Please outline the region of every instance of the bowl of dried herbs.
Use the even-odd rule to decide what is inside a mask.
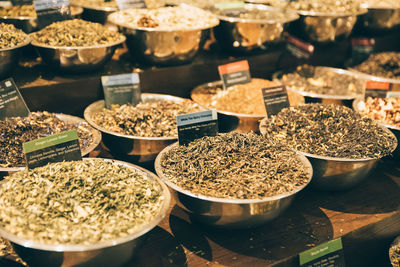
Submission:
[[[77,19],[61,21],[52,23],[41,30],[30,34],[32,40],[32,44],[37,50],[44,62],[53,67],[63,71],[73,72],[92,71],[100,68],[110,60],[118,45],[122,44],[125,40],[125,36],[117,32],[110,30],[106,27],[100,24]]]
[[[120,105],[114,105],[109,109],[105,109],[105,100],[99,100],[89,105],[84,112],[84,117],[87,122],[102,133],[102,140],[104,144],[115,157],[134,162],[145,164],[150,163],[152,164],[158,153],[164,148],[178,140],[178,134],[176,120],[176,116],[205,110],[191,100],[169,95],[159,94],[143,93],[141,96],[141,102],[135,106],[130,104]]]
[[[228,133],[221,133],[213,137],[203,137],[185,145],[174,144],[164,149],[157,157],[155,163],[155,169],[157,174],[171,189],[179,206],[189,213],[193,219],[212,226],[228,228],[244,228],[257,226],[265,223],[277,217],[288,208],[295,195],[306,187],[311,180],[312,174],[312,167],[306,157],[283,145],[276,142],[272,139],[268,140],[254,133],[245,133],[232,132]]]
[[[30,266],[120,266],[129,261],[146,238],[146,234],[158,224],[167,214],[170,202],[170,194],[167,187],[152,173],[139,167],[120,161],[97,158],[83,159],[85,160],[53,163],[40,167],[15,173],[5,178],[0,187],[0,236],[10,241],[16,253]]]
[[[400,237],[397,237],[392,243],[390,248],[389,251],[389,255],[390,263],[391,263],[393,267],[400,267]]]
[[[306,104],[283,109],[275,116],[262,120],[260,124],[260,132],[267,139],[274,138],[305,155],[310,161],[313,167],[314,173],[311,185],[316,188],[324,190],[344,190],[352,188],[368,177],[380,158],[390,155],[397,146],[397,140],[393,133],[385,127],[379,125],[374,121],[361,115],[348,107],[330,104],[318,104]]]

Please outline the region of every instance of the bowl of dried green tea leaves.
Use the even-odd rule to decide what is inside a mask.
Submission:
[[[323,104],[307,104],[283,109],[276,116],[264,119],[260,124],[260,132],[267,139],[274,138],[308,157],[313,167],[314,174],[311,183],[315,188],[326,190],[345,190],[354,187],[367,177],[380,158],[390,155],[397,146],[397,140],[393,133],[385,127],[379,125],[374,121],[365,117],[351,109],[344,106]]]
[[[5,178],[0,187],[0,234],[4,239],[9,240],[17,254],[30,266],[119,266],[128,262],[144,240],[147,232],[154,228],[165,216],[169,208],[170,194],[167,187],[152,173],[139,167],[124,162],[107,159],[94,158],[77,161],[51,163],[44,166],[28,170],[17,172]]]
[[[312,178],[312,170],[310,162],[304,156],[285,146],[256,134],[252,133],[245,133],[231,132],[229,133],[221,133],[213,137],[203,137],[185,145],[174,144],[164,149],[157,157],[155,163],[155,169],[158,175],[172,190],[178,205],[191,214],[194,219],[202,223],[217,227],[230,228],[244,228],[257,226],[265,223],[277,217],[286,210],[298,192],[305,188]]]

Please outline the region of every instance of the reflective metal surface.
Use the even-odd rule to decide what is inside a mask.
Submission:
[[[113,154],[120,158],[123,158],[131,162],[135,162],[143,164],[152,162],[160,151],[169,145],[177,141],[178,137],[177,136],[167,137],[142,137],[130,135],[125,135],[109,131],[98,125],[92,120],[92,115],[102,110],[105,106],[104,100],[100,100],[93,103],[86,108],[84,112],[84,117],[90,125],[102,132],[102,140],[104,144],[110,151]],[[179,101],[183,101],[183,98],[168,95],[158,94],[153,94],[141,93],[142,102],[152,102],[166,100]]]
[[[286,85],[286,89],[294,94],[298,95],[298,96],[303,98],[303,101],[292,105],[296,105],[304,103],[314,103],[333,104],[346,106],[351,108],[352,106],[353,100],[361,96],[356,94],[352,95],[336,95],[318,94],[300,90],[293,86]],[[359,90],[363,92],[365,88],[365,84],[366,80],[360,75],[356,73],[344,69],[328,67],[318,66],[319,69],[328,72],[337,73],[335,74],[350,76],[362,80],[362,82],[357,90]],[[273,74],[272,77],[273,81],[278,84],[282,84],[281,77],[288,72],[278,71]]]
[[[31,44],[34,46],[45,63],[60,70],[70,72],[85,72],[95,70],[100,68],[110,60],[115,51],[116,47],[125,41],[125,36],[118,41],[114,43],[102,45],[85,47],[57,47],[40,44],[33,40]]]
[[[30,42],[30,37],[29,39],[27,35],[24,42],[12,48],[0,49],[0,79],[7,78],[6,76],[10,74],[14,68],[18,65],[21,51],[21,48],[28,45]]]
[[[311,163],[313,170],[313,176],[310,185],[314,188],[327,191],[336,191],[347,190],[357,185],[369,175],[380,159],[378,158],[354,159],[326,157],[299,151],[297,151],[308,158]],[[262,135],[265,135],[265,125],[267,118],[260,122],[260,131]],[[391,152],[393,152],[397,146],[397,141],[393,147]],[[389,130],[382,126],[383,129],[392,134]]]
[[[134,60],[141,63],[147,64],[164,66],[177,65],[191,62],[198,52],[203,46],[209,34],[209,28],[211,28],[218,24],[218,20],[217,19],[215,25],[193,29],[175,31],[173,30],[162,30],[155,28],[134,28],[118,23],[119,12],[116,12],[108,16],[108,21],[118,26],[123,34],[126,36],[126,44]]]
[[[309,41],[316,42],[332,42],[342,38],[347,38],[350,34],[358,18],[358,16],[367,12],[367,9],[363,9],[363,10],[357,13],[351,14],[344,14],[326,13],[303,11],[297,11],[301,18],[294,23],[302,33]]]
[[[8,24],[12,24],[17,28],[22,30],[26,33],[29,33],[34,32],[39,30],[37,19],[37,17],[24,17],[22,16],[18,17],[4,16],[0,16],[0,22],[3,22]],[[79,18],[83,11],[83,8],[79,7],[71,7],[71,16],[74,18]]]
[[[116,160],[104,159],[104,161],[113,162],[114,164],[121,165],[137,170],[143,174],[158,182],[164,198],[164,202],[158,214],[147,224],[140,227],[133,233],[127,236],[116,239],[89,245],[52,245],[40,243],[18,237],[0,228],[0,235],[4,238],[10,241],[18,255],[31,267],[65,267],[76,266],[83,267],[114,266],[120,266],[130,260],[146,237],[146,233],[155,227],[166,215],[169,209],[170,201],[171,197],[168,189],[160,180],[156,175],[144,169],[134,165]],[[92,160],[86,158],[83,160]]]
[[[218,124],[219,132],[227,132],[234,131],[244,133],[252,131],[257,133],[259,130],[259,124],[260,120],[267,116],[266,114],[254,115],[249,115],[220,110],[216,110],[218,113]],[[197,91],[201,92],[204,88],[217,87],[217,86],[222,87],[222,81],[216,81],[200,85],[194,88],[191,93],[191,99],[201,106],[202,106],[206,109],[212,109],[205,106],[200,103],[196,102],[193,96]]]
[[[273,16],[280,13],[284,14],[284,18],[282,20],[260,19],[248,19],[231,16],[219,15],[220,23],[214,30],[215,37],[222,47],[235,51],[242,52],[247,52],[257,50],[263,50],[268,49],[269,45],[277,42],[282,41],[282,35],[289,22],[293,21],[299,18],[299,17],[295,11],[261,5],[246,4],[244,9],[249,11],[256,10],[259,12],[274,12]]]
[[[217,227],[230,228],[246,228],[258,226],[276,218],[287,209],[294,198],[295,194],[305,188],[311,179],[313,171],[310,162],[302,155],[298,154],[299,159],[303,162],[304,168],[308,174],[308,182],[289,193],[261,199],[241,200],[218,198],[196,195],[179,187],[168,180],[165,176],[160,165],[161,159],[165,153],[178,144],[173,144],[162,151],[157,157],[155,163],[155,169],[157,174],[164,183],[166,183],[171,190],[179,206],[191,214],[193,218],[202,223]]]
[[[65,114],[57,113],[59,114],[54,114],[58,118],[63,121],[69,124],[74,124],[79,125],[79,129],[85,132],[88,132],[92,137],[92,139],[90,139],[90,142],[87,147],[81,149],[81,153],[83,157],[87,155],[92,151],[100,144],[101,140],[101,132],[92,127],[83,119],[78,117]],[[7,168],[0,168],[0,172],[13,172],[20,171],[25,169],[25,167],[9,167]]]
[[[368,12],[360,17],[361,24],[365,29],[370,30],[390,30],[396,28],[400,25],[400,8],[392,8],[394,9],[386,8],[368,8]]]
[[[102,6],[95,7],[83,4],[81,7],[83,7],[82,19],[86,20],[103,24],[105,24],[109,15],[118,10],[118,8],[116,7],[100,7]]]

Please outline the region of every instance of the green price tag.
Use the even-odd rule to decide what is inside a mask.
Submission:
[[[301,253],[299,255],[299,262],[300,266],[313,267],[319,266],[340,267],[345,267],[344,255],[343,251],[343,247],[341,238],[338,238]]]

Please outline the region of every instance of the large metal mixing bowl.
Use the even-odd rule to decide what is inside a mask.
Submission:
[[[60,47],[45,45],[32,40],[31,44],[35,47],[44,62],[50,66],[62,71],[78,73],[92,71],[102,67],[110,60],[114,53],[117,46],[125,41],[124,35],[121,39],[113,43],[95,46],[79,47]]]
[[[118,26],[127,39],[126,44],[134,60],[145,64],[165,66],[177,65],[191,62],[203,46],[209,34],[209,29],[217,25],[218,23],[218,19],[216,19],[214,24],[206,26],[200,26],[196,28],[182,30],[135,27],[127,23],[121,23],[118,19],[120,10],[108,16],[108,21]]]
[[[357,185],[369,176],[369,175],[380,159],[378,158],[353,159],[347,158],[340,158],[328,157],[297,151],[307,157],[311,163],[313,170],[313,177],[310,186],[319,190],[332,191],[348,190]],[[266,133],[265,124],[268,119],[268,117],[260,122],[260,131],[263,136]],[[386,127],[381,127],[387,132],[391,134],[395,139],[395,136]],[[390,152],[393,152],[397,146],[397,140],[393,146]]]
[[[23,42],[16,46],[11,48],[8,48],[0,49],[0,79],[4,78],[11,73],[14,68],[18,65],[21,51],[21,48],[27,46],[30,42],[30,38],[27,36]]]
[[[252,115],[237,113],[215,109],[218,113],[218,124],[219,132],[227,132],[234,131],[244,133],[253,131],[254,132],[259,132],[259,121],[267,116],[267,114]],[[222,81],[218,80],[220,81],[216,81],[200,85],[194,88],[191,93],[191,99],[201,106],[202,106],[206,109],[212,109],[209,107],[207,107],[198,102],[193,96],[198,92],[200,92],[207,88],[213,88],[218,87],[222,88]],[[260,90],[261,93],[261,87]]]
[[[229,14],[229,10],[220,12],[218,16],[220,23],[214,30],[215,37],[222,47],[239,52],[247,52],[267,49],[272,44],[282,41],[282,35],[289,22],[293,21],[299,18],[299,17],[295,11],[262,5],[246,4],[243,10],[233,14]],[[256,19],[246,18],[241,18],[239,14],[254,11],[267,14],[270,13],[271,18]],[[273,17],[278,15],[276,14],[282,14],[282,18],[278,19]]]
[[[166,177],[160,164],[163,156],[178,144],[173,144],[160,152],[155,161],[155,169],[157,174],[164,183],[166,183],[171,190],[179,206],[191,214],[194,218],[202,223],[217,227],[232,228],[246,228],[258,226],[274,219],[284,212],[287,209],[294,198],[295,194],[304,189],[311,180],[313,172],[310,162],[302,155],[298,154],[299,161],[300,159],[308,175],[308,179],[307,183],[288,193],[266,198],[246,200],[217,198],[194,194],[187,190],[181,188],[173,183]]]
[[[102,132],[102,140],[105,146],[110,150],[112,154],[130,161],[144,164],[152,162],[160,151],[169,145],[177,141],[178,137],[177,136],[165,137],[143,137],[116,133],[105,129],[94,122],[92,118],[93,114],[100,112],[104,109],[105,105],[104,100],[100,100],[93,103],[86,108],[84,112],[84,117],[90,125]],[[173,101],[184,101],[183,98],[168,95],[142,93],[141,98],[143,103],[168,100]]]
[[[129,261],[144,241],[147,233],[157,225],[166,215],[169,209],[171,196],[168,189],[160,180],[156,175],[142,168],[125,162],[107,159],[102,160],[111,162],[117,165],[121,165],[136,170],[142,174],[158,182],[164,199],[162,206],[159,211],[153,219],[147,223],[138,227],[134,233],[126,236],[111,240],[88,245],[53,245],[45,244],[22,238],[8,232],[0,228],[0,235],[4,238],[10,241],[17,254],[31,267],[64,267],[68,266],[85,267],[114,266],[120,266]],[[86,158],[83,160],[92,160]]]

